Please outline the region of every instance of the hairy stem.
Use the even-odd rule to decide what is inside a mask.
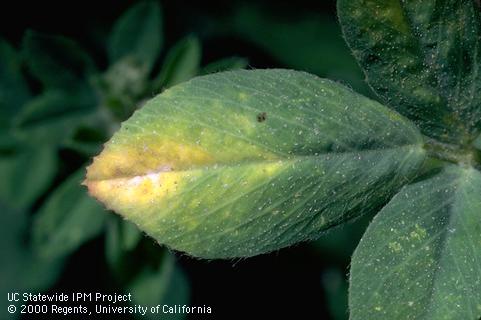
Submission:
[[[458,164],[466,166],[479,167],[481,164],[481,156],[480,152],[472,147],[467,147],[450,144],[438,141],[431,138],[426,137],[426,141],[424,147],[430,157],[444,161]]]

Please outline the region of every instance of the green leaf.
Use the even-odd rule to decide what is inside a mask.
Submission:
[[[27,83],[22,73],[22,63],[20,55],[16,51],[9,43],[0,38],[0,152],[10,152],[18,147],[18,143],[15,136],[11,131],[12,123],[15,117],[22,109],[24,105],[30,98],[30,91]]]
[[[88,125],[83,126],[79,126],[74,132],[72,136],[62,143],[62,147],[70,149],[82,155],[86,155],[90,157],[100,152],[102,148],[103,143],[108,140],[108,132],[109,128],[105,126],[104,121],[102,121],[100,113],[101,109],[98,109],[96,115],[92,117],[94,121],[89,121]]]
[[[481,101],[477,93],[481,87],[479,42],[481,23],[479,16],[479,8],[474,0],[417,1],[387,0],[338,0],[338,12],[346,39],[366,74],[369,84],[386,103],[412,119],[417,121],[425,134],[449,142],[469,142],[481,124]]]
[[[0,294],[5,297],[12,292],[37,292],[48,289],[56,280],[60,275],[64,261],[61,259],[44,259],[38,256],[26,242],[29,220],[27,211],[12,209],[0,201],[0,234],[2,234],[2,240],[0,243],[0,258],[2,262],[0,265]],[[0,309],[7,310],[7,306],[13,304],[6,299],[0,300]],[[17,313],[8,317],[8,319],[14,319],[21,315],[18,311]],[[21,302],[12,303],[19,309]]]
[[[0,201],[14,209],[25,209],[29,207],[44,193],[51,183],[56,173],[57,163],[56,155],[55,151],[50,148],[27,148],[16,151],[14,154],[8,156],[0,157],[0,175],[2,178],[0,181]]]
[[[119,286],[132,295],[132,304],[139,304],[146,307],[154,307],[158,305],[182,305],[188,303],[189,289],[186,278],[181,269],[176,266],[173,254],[164,249],[159,247],[149,239],[144,238],[135,225],[116,216],[111,216],[108,220],[105,248],[106,256],[111,271]],[[169,319],[185,319],[183,314],[174,314],[170,315],[164,314]],[[149,319],[157,319],[159,315],[146,313],[145,317]]]
[[[130,222],[125,220],[122,220],[121,226],[122,238],[122,248],[127,251],[132,250],[133,250],[142,238],[142,234],[138,228],[137,226]]]
[[[29,88],[22,75],[21,68],[21,62],[17,53],[12,46],[0,38],[0,130],[2,131],[7,128],[7,125],[13,116],[20,111],[24,103],[29,99],[30,95]]]
[[[0,156],[7,155],[11,154],[13,152],[19,147],[21,147],[21,141],[18,140],[16,136],[7,126],[7,124],[5,124],[5,126],[0,127]]]
[[[156,85],[156,89],[167,88],[190,79],[196,75],[200,66],[201,54],[201,46],[199,40],[194,36],[189,36],[179,41],[167,54],[167,55]]]
[[[53,192],[52,192],[36,215],[32,231],[34,246],[40,255],[47,257],[61,257],[66,256],[74,251],[87,241],[97,236],[103,231],[106,214],[105,209],[97,202],[88,195],[85,188],[80,185],[85,170],[82,168],[71,176]]]
[[[226,71],[232,71],[241,69],[245,69],[248,65],[248,61],[246,58],[238,57],[229,57],[227,58],[221,59],[213,62],[202,68],[200,74],[204,75],[207,74]]]
[[[174,256],[168,252],[164,252],[160,266],[154,269],[149,267],[144,268],[127,286],[126,292],[132,293],[133,303],[151,308],[160,305],[161,309],[164,305],[171,306],[188,305],[189,299],[189,289],[187,280],[185,275],[180,268],[176,266]],[[162,319],[185,319],[187,315],[180,313],[166,313],[162,315]],[[154,320],[159,318],[158,314],[147,312],[145,318]]]
[[[130,56],[134,58],[138,64],[142,65],[146,73],[150,72],[160,53],[163,43],[162,16],[160,7],[157,2],[149,1],[144,1],[137,4],[131,8],[118,19],[114,26],[110,36],[108,49],[109,59],[112,64],[126,57]]]
[[[450,166],[439,174],[427,180],[405,187],[375,218],[357,248],[351,264],[350,299],[351,319],[423,319],[427,320],[452,319],[477,320],[481,315],[481,220],[481,173],[475,169]]]
[[[78,127],[89,119],[95,111],[96,101],[91,91],[66,92],[57,90],[49,90],[29,101],[15,119],[15,135],[28,143],[36,145],[40,144],[57,145],[70,138]]]
[[[222,258],[252,256],[318,237],[321,231],[378,208],[417,172],[425,156],[419,133],[407,120],[374,101],[365,98],[334,82],[301,72],[285,70],[243,70],[199,77],[166,91],[150,101],[121,127],[88,169],[86,183],[91,194],[136,224],[159,242],[195,256],[210,258]]]
[[[111,269],[118,275],[122,276],[123,263],[126,256],[131,254],[131,253],[138,245],[142,237],[140,230],[132,223],[126,220],[122,220],[118,217],[113,217],[112,215],[108,220],[105,247],[106,259]]]
[[[31,72],[47,88],[58,88],[68,90],[72,90],[88,84],[89,78],[95,71],[95,65],[89,56],[78,44],[71,40],[64,37],[46,35],[32,31],[28,31],[25,36],[23,42],[23,52]]]

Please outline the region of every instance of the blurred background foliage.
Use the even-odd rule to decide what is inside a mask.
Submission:
[[[86,194],[86,189],[81,184],[86,166],[121,123],[147,100],[167,88],[198,75],[243,68],[289,68],[303,70],[339,81],[364,94],[370,94],[359,69],[342,38],[335,13],[335,1],[208,1],[161,1],[106,1],[100,4],[69,3],[29,3],[26,13],[23,2],[1,6],[0,71],[0,232],[3,238],[1,243],[0,286],[2,297],[8,292],[131,292],[135,303],[144,305],[173,304],[207,305],[212,307],[215,319],[252,316],[277,316],[291,314],[302,318],[347,319],[347,274],[350,257],[371,217],[366,217],[356,222],[331,231],[316,242],[241,261],[201,261],[170,252],[142,234],[136,227],[108,211]],[[195,316],[173,315],[173,319],[196,318]],[[5,311],[7,301],[1,298],[0,309]]]

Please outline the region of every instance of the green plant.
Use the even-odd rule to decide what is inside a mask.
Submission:
[[[85,183],[92,195],[136,224],[159,242],[197,257],[214,258],[249,257],[319,237],[324,231],[374,210],[380,210],[368,228],[352,259],[349,299],[351,319],[478,319],[481,315],[481,108],[477,93],[480,84],[478,47],[481,29],[478,3],[471,0],[450,1],[338,0],[338,11],[346,39],[367,76],[367,81],[381,100],[407,118],[336,83],[301,72],[285,70],[258,70],[227,72],[197,78],[169,89],[149,102],[125,122],[88,169]]]
[[[182,270],[176,267],[172,254],[151,244],[133,225],[117,216],[107,215],[105,209],[88,195],[80,183],[85,172],[85,164],[92,155],[100,151],[103,144],[125,119],[149,97],[178,82],[184,81],[198,74],[246,67],[245,59],[235,58],[225,59],[201,68],[201,48],[199,40],[193,35],[187,36],[166,53],[166,59],[158,66],[163,44],[161,7],[153,2],[140,2],[120,17],[113,27],[105,49],[109,64],[101,70],[87,52],[71,39],[29,31],[25,34],[20,53],[4,40],[0,40],[0,176],[0,232],[4,235],[0,271],[1,293],[26,290],[47,290],[58,280],[67,261],[82,245],[101,236],[105,237],[105,258],[110,268],[115,287],[132,293],[138,304],[184,304],[188,302],[189,288]],[[143,263],[132,264],[132,255]],[[185,316],[180,314],[171,316],[177,319]],[[159,284],[152,289],[152,282]]]

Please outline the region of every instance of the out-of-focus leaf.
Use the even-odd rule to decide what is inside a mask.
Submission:
[[[96,100],[90,90],[71,92],[70,93],[56,90],[50,90],[31,100],[26,104],[22,111],[15,119],[15,132],[18,137],[28,143],[36,145],[38,144],[57,145],[70,138],[75,130],[81,124],[86,122],[95,110],[96,104]]]
[[[196,256],[208,258],[221,258],[251,256],[271,251],[302,241],[317,238],[322,231],[368,212],[376,210],[416,173],[425,157],[421,135],[406,119],[376,102],[363,97],[336,83],[306,73],[286,70],[241,70],[199,77],[166,91],[150,101],[123,125],[88,169],[86,181],[91,194],[136,224],[159,242]]]
[[[124,220],[122,220],[121,229],[122,227],[123,241],[123,248],[126,250],[133,250],[138,243],[141,239],[142,238],[142,234],[138,227],[136,226],[132,223],[128,221]]]
[[[428,320],[449,319],[460,319],[475,320],[481,317],[481,251],[479,247],[481,243],[481,172],[471,168],[462,168],[453,165],[431,178],[406,187],[376,216],[357,248],[352,260],[350,288],[350,303],[351,319],[424,319]]]
[[[72,40],[59,36],[53,36],[41,34],[33,31],[28,31],[25,36],[23,42],[23,52],[26,58],[26,61],[33,75],[47,88],[59,88],[69,90],[73,90],[88,83],[89,78],[95,71],[95,65],[87,53],[77,44]]]
[[[73,140],[69,140],[65,141],[62,145],[62,147],[72,150],[84,156],[86,156],[91,157],[100,152],[102,148],[102,144],[100,143],[88,142],[84,142]]]
[[[194,36],[189,36],[179,41],[167,54],[167,55],[159,77],[156,81],[156,89],[167,88],[187,80],[193,77],[198,73],[201,57],[201,46],[199,40]]]
[[[52,285],[60,274],[63,264],[63,259],[44,259],[36,255],[36,254],[25,241],[28,228],[28,212],[21,210],[15,210],[5,205],[0,200],[0,234],[2,234],[2,240],[0,243],[0,259],[2,262],[0,265],[0,295],[6,297],[8,292],[37,292],[46,289]],[[2,314],[7,314],[7,305],[16,304],[19,309],[22,302],[9,302],[6,298],[0,300],[0,306]],[[8,315],[8,319],[15,319],[20,316],[20,312]]]
[[[130,56],[134,58],[138,64],[142,65],[144,71],[148,73],[151,69],[160,53],[163,43],[162,17],[160,5],[153,1],[144,1],[135,5],[120,17],[114,26],[109,41],[108,52],[111,63],[117,62],[125,57]]]
[[[132,294],[133,304],[151,307],[167,305],[183,305],[188,303],[189,295],[189,288],[184,273],[176,266],[173,255],[165,249],[159,247],[150,239],[142,239],[142,234],[134,224],[113,216],[108,218],[108,225],[106,237],[106,257],[112,272],[119,285]],[[168,319],[184,319],[185,315],[180,314],[164,315]],[[159,315],[153,314],[146,314],[147,319],[157,319]]]
[[[148,267],[144,268],[127,286],[126,291],[132,294],[133,304],[139,304],[143,306],[154,307],[158,305],[176,306],[188,305],[189,299],[189,286],[185,275],[181,269],[176,266],[174,256],[165,250],[159,267],[155,269]],[[177,313],[167,313],[162,315],[162,319],[185,319],[187,314]],[[153,314],[148,312],[144,318],[155,320],[160,318],[158,314]]]
[[[200,73],[201,75],[207,74],[226,71],[231,71],[235,70],[244,69],[248,66],[248,61],[246,58],[238,57],[228,57],[230,58],[225,58],[211,63],[204,67]]]
[[[35,222],[32,229],[34,246],[39,254],[46,257],[61,257],[66,256],[74,251],[87,241],[97,236],[103,231],[106,214],[105,209],[97,202],[88,195],[85,188],[81,184],[82,178],[84,174],[84,167],[71,176],[51,194],[44,204],[39,210],[35,217]]]
[[[20,59],[15,49],[2,39],[0,39],[0,131],[7,129],[9,122],[14,115],[19,112],[24,103],[29,99],[30,93],[27,85],[22,75]]]
[[[369,89],[365,84],[361,71],[344,41],[340,28],[336,20],[331,17],[314,14],[308,15],[291,14],[289,18],[283,18],[273,15],[269,10],[253,5],[244,5],[237,10],[235,15],[229,23],[236,33],[256,44],[282,63],[295,69],[311,72],[323,77],[342,81],[354,87],[358,92],[369,93]]]
[[[113,217],[109,217],[107,221],[105,243],[105,254],[106,260],[109,266],[115,273],[120,274],[118,269],[121,265],[122,260],[124,257],[125,251],[123,248],[123,244],[120,223],[118,218]]]
[[[87,125],[78,127],[73,134],[71,138],[67,139],[61,146],[75,151],[83,155],[92,156],[98,153],[102,148],[103,143],[108,140],[108,128],[101,127],[104,122],[99,119],[100,115],[95,115],[92,120]]]
[[[126,220],[122,220],[118,217],[111,216],[108,221],[106,237],[106,247],[105,252],[107,261],[115,273],[120,274],[119,269],[117,268],[122,268],[123,259],[135,249],[142,237],[141,231],[132,223]]]
[[[42,194],[48,187],[52,181],[56,172],[57,160],[55,151],[51,148],[31,148],[19,150],[13,154],[8,156],[0,157],[0,201],[12,208],[19,209],[25,209],[31,206]]]
[[[6,123],[4,126],[0,128],[0,156],[8,155],[15,151],[17,149],[23,147],[22,142],[10,129]]]
[[[338,11],[346,39],[366,74],[368,82],[386,103],[412,119],[417,121],[426,135],[454,143],[471,141],[474,133],[481,124],[481,97],[478,93],[481,87],[481,49],[480,51],[481,24],[479,5],[473,0],[455,0],[437,1],[433,0],[415,1],[389,0],[339,0]]]
[[[348,283],[343,273],[338,269],[329,269],[324,271],[322,275],[322,283],[326,294],[327,304],[332,320],[346,320],[349,318],[348,305]]]

